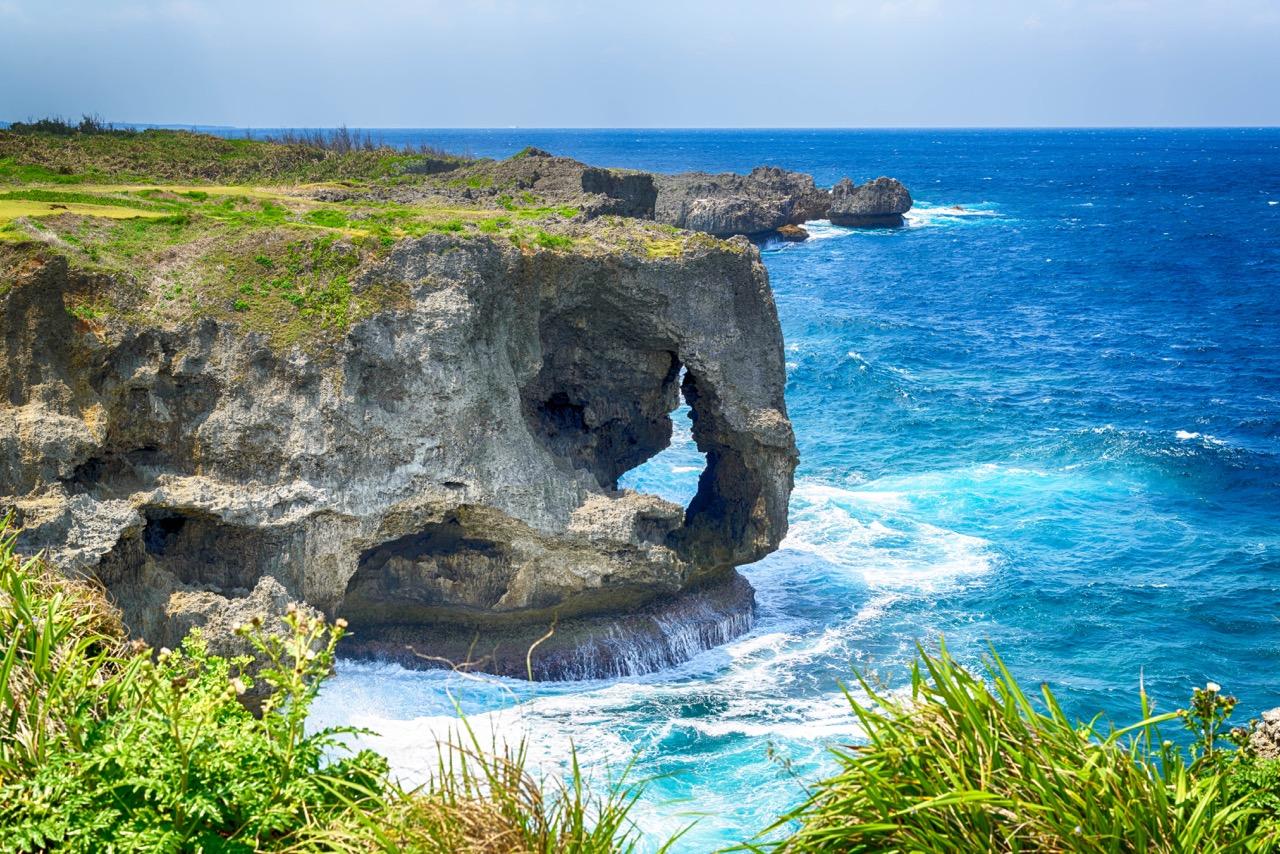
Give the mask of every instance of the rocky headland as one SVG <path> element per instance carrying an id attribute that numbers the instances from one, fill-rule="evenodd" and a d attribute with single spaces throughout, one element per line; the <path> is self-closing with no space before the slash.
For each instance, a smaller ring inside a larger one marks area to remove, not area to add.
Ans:
<path id="1" fill-rule="evenodd" d="M 473 161 L 382 151 L 331 152 L 155 131 L 72 142 L 1 134 L 0 191 L 0 501 L 21 527 L 20 548 L 102 581 L 134 635 L 173 647 L 194 626 L 229 647 L 236 624 L 299 601 L 351 623 L 348 651 L 426 667 L 447 664 L 534 679 L 618 675 L 658 669 L 743 633 L 751 624 L 754 593 L 735 567 L 760 559 L 782 541 L 797 454 L 785 403 L 782 337 L 758 249 L 741 236 L 819 216 L 831 197 L 805 177 L 766 168 L 740 178 L 737 203 L 703 179 L 600 169 L 531 149 L 505 161 Z M 619 477 L 669 445 L 672 411 L 683 399 L 692 409 L 694 441 L 707 458 L 696 495 L 687 507 L 617 487 Z"/>
<path id="2" fill-rule="evenodd" d="M 390 191 L 376 190 L 379 195 L 401 201 L 448 198 L 469 203 L 493 203 L 509 197 L 512 191 L 531 193 L 546 201 L 577 206 L 585 218 L 616 215 L 653 221 L 722 238 L 745 236 L 754 239 L 778 238 L 793 241 L 806 239 L 802 224 L 812 220 L 830 219 L 834 224 L 851 227 L 894 227 L 904 225 L 903 215 L 913 206 L 909 190 L 894 178 L 880 177 L 857 186 L 847 177 L 828 190 L 817 186 L 810 175 L 768 166 L 757 167 L 747 174 L 694 172 L 663 174 L 597 168 L 531 147 L 504 161 L 483 161 L 456 170 L 448 181 Z M 350 199 L 354 191 L 338 191 L 329 198 Z"/>

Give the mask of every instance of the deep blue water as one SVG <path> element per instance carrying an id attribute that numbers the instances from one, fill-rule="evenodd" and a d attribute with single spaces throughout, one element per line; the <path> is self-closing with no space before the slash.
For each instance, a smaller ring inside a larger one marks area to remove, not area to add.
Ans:
<path id="1" fill-rule="evenodd" d="M 818 224 L 809 243 L 764 248 L 787 343 L 788 402 L 802 454 L 789 537 L 777 554 L 744 570 L 758 590 L 759 621 L 752 635 L 672 671 L 613 683 L 534 685 L 345 663 L 327 693 L 319 721 L 364 724 L 383 734 L 372 740 L 410 780 L 430 770 L 435 736 L 448 726 L 456 699 L 482 730 L 529 738 L 535 758 L 554 757 L 571 742 L 600 777 L 637 755 L 636 778 L 666 774 L 649 786 L 636 818 L 654 840 L 702 816 L 676 850 L 704 851 L 748 836 L 801 796 L 800 782 L 827 770 L 826 746 L 858 737 L 837 685 L 855 667 L 873 667 L 898 680 L 917 640 L 932 645 L 941 633 L 960 658 L 976 663 L 990 640 L 1022 679 L 1050 682 L 1073 713 L 1135 720 L 1140 675 L 1160 708 L 1175 708 L 1195 685 L 1213 678 L 1239 697 L 1243 716 L 1280 702 L 1280 130 L 876 131 L 510 131 L 385 132 L 389 141 L 424 141 L 479 155 L 504 156 L 530 144 L 604 165 L 663 170 L 744 170 L 764 162 L 813 173 L 821 184 L 893 174 L 909 186 L 918 203 L 905 229 L 857 232 Z M 702 464 L 679 412 L 674 447 L 627 476 L 630 485 L 686 501 Z M 770 749 L 791 760 L 790 770 L 768 756 Z"/>

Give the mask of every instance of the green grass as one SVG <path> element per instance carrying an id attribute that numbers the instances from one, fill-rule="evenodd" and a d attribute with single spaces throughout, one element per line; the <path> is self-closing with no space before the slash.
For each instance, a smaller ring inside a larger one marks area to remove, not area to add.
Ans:
<path id="1" fill-rule="evenodd" d="M 30 219 L 55 217 L 70 214 L 96 217 L 108 219 L 162 218 L 168 215 L 162 211 L 107 204 L 96 204 L 44 202 L 18 199 L 13 200 L 0 200 L 0 227 L 8 226 L 16 220 L 25 218 Z"/>
<path id="2" fill-rule="evenodd" d="M 943 646 L 937 656 L 920 651 L 908 695 L 889 692 L 860 677 L 868 701 L 849 700 L 868 743 L 834 751 L 839 773 L 815 786 L 811 797 L 770 830 L 785 834 L 781 840 L 747 847 L 782 852 L 966 852 L 1015 851 L 1080 852 L 1191 852 L 1270 851 L 1280 842 L 1280 815 L 1259 809 L 1253 796 L 1242 796 L 1235 781 L 1252 768 L 1278 766 L 1225 750 L 1220 729 L 1235 702 L 1212 688 L 1198 690 L 1190 710 L 1153 716 L 1144 694 L 1140 722 L 1118 729 L 1069 719 L 1046 685 L 1036 702 L 1019 686 L 998 656 L 991 655 L 981 679 L 959 666 Z M 1161 735 L 1159 725 L 1182 720 L 1198 735 L 1195 746 L 1185 755 Z"/>
<path id="3" fill-rule="evenodd" d="M 73 184 L 86 182 L 89 176 L 51 169 L 36 163 L 20 163 L 13 157 L 0 157 L 0 182 L 27 184 L 34 183 Z"/>
<path id="4" fill-rule="evenodd" d="M 74 244 L 88 261 L 105 268 L 125 272 L 132 271 L 135 262 L 147 259 L 157 253 L 181 244 L 193 236 L 192 220 L 188 216 L 177 214 L 148 217 L 103 221 L 96 217 L 81 220 L 75 227 L 69 226 L 62 231 L 63 239 Z"/>
<path id="5" fill-rule="evenodd" d="M 22 133 L 0 130 L 0 182 L 37 183 L 81 183 L 95 181 L 141 182 L 286 183 L 344 180 L 358 180 L 391 183 L 419 182 L 425 177 L 414 169 L 463 166 L 467 160 L 438 153 L 425 154 L 404 152 L 390 147 L 342 151 L 302 142 L 278 143 L 254 139 L 229 139 L 183 131 L 153 130 L 121 134 L 112 133 L 94 134 Z"/>
<path id="6" fill-rule="evenodd" d="M 360 242 L 340 241 L 338 235 L 304 236 L 281 231 L 265 243 L 256 239 L 215 249 L 199 266 L 209 274 L 198 284 L 208 306 L 201 311 L 217 314 L 220 306 L 227 306 L 247 328 L 266 332 L 277 346 L 316 345 L 343 334 L 357 318 L 404 295 L 394 288 L 371 286 L 358 294 L 353 284 L 357 269 L 368 260 L 386 251 L 381 245 L 366 238 Z"/>
<path id="7" fill-rule="evenodd" d="M 634 221 L 565 235 L 562 221 L 581 217 L 578 207 L 552 204 L 526 190 L 470 204 L 465 198 L 441 204 L 431 192 L 399 196 L 423 201 L 394 202 L 372 189 L 404 179 L 479 188 L 493 183 L 482 162 L 454 177 L 405 174 L 434 156 L 377 149 L 340 152 L 300 143 L 280 144 L 169 132 L 108 133 L 30 131 L 0 134 L 0 246 L 6 250 L 33 241 L 66 256 L 75 268 L 108 275 L 105 293 L 92 301 L 92 315 L 79 318 L 109 327 L 113 322 L 178 324 L 203 317 L 215 317 L 264 334 L 275 347 L 327 348 L 363 316 L 406 299 L 408 284 L 370 282 L 361 277 L 399 241 L 435 234 L 502 239 L 520 248 L 589 253 L 647 251 L 649 257 L 677 257 L 686 247 L 679 235 L 661 238 L 669 243 L 646 245 L 654 225 Z M 281 246 L 320 246 L 308 263 L 296 269 Z M 319 189 L 353 192 L 315 197 Z M 323 189 L 297 183 L 303 180 L 321 180 Z"/>
<path id="8" fill-rule="evenodd" d="M 539 230 L 535 236 L 533 242 L 540 247 L 551 249 L 565 249 L 572 248 L 574 244 L 573 239 L 565 236 L 551 234 L 545 231 Z"/>
<path id="9" fill-rule="evenodd" d="M 678 258 L 682 256 L 685 248 L 684 241 L 679 238 L 657 238 L 646 241 L 645 250 L 648 257 L 656 259 L 661 258 Z"/>
<path id="10" fill-rule="evenodd" d="M 303 217 L 306 222 L 330 228 L 345 228 L 348 224 L 347 216 L 341 211 L 323 208 L 310 211 Z"/>
<path id="11" fill-rule="evenodd" d="M 85 185 L 74 190 L 43 187 L 0 192 L 0 245 L 20 244 L 36 228 L 55 239 L 73 264 L 113 275 L 109 295 L 95 302 L 92 321 L 148 322 L 157 307 L 165 318 L 217 316 L 267 334 L 274 346 L 324 347 L 343 334 L 358 318 L 406 298 L 407 284 L 370 282 L 357 287 L 359 271 L 383 256 L 398 240 L 431 234 L 511 236 L 515 243 L 562 250 L 575 246 L 573 239 L 541 229 L 538 222 L 493 210 L 377 202 L 323 203 L 258 188 L 211 188 L 206 191 L 177 186 L 130 189 L 116 185 Z M 148 286 L 145 279 L 157 269 L 168 284 Z"/>
<path id="12" fill-rule="evenodd" d="M 474 189 L 485 189 L 493 186 L 494 180 L 492 176 L 485 174 L 473 174 L 462 177 L 450 179 L 445 182 L 446 186 L 455 187 L 464 187 Z"/>
<path id="13" fill-rule="evenodd" d="M 152 211 L 178 208 L 180 205 L 158 203 L 154 201 L 94 193 L 38 189 L 0 192 L 0 201 L 32 201 L 67 204 L 81 204 L 113 206 Z"/>
<path id="14" fill-rule="evenodd" d="M 572 206 L 542 206 L 536 207 L 519 209 L 514 207 L 506 208 L 515 212 L 518 218 L 532 220 L 545 219 L 552 216 L 557 216 L 571 219 L 580 213 L 580 209 Z"/>

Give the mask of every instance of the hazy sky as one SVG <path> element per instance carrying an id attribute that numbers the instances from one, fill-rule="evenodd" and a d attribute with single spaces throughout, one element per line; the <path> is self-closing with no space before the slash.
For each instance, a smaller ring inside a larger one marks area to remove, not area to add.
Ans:
<path id="1" fill-rule="evenodd" d="M 0 120 L 88 112 L 116 121 L 274 126 L 570 127 L 575 126 L 923 126 L 1280 124 L 1280 0 L 971 0 L 745 0 L 625 2 L 562 0 L 298 0 L 0 0 Z"/>

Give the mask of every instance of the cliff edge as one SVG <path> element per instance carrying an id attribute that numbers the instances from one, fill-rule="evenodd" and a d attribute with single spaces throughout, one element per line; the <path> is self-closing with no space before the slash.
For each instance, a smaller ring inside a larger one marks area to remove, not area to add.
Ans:
<path id="1" fill-rule="evenodd" d="M 496 194 L 493 204 L 460 205 L 447 173 L 419 181 L 404 169 L 391 177 L 238 186 L 94 183 L 92 174 L 74 188 L 0 191 L 0 312 L 0 505 L 17 514 L 23 551 L 43 549 L 58 567 L 99 577 L 135 632 L 155 644 L 172 646 L 194 625 L 216 634 L 242 615 L 302 600 L 352 624 L 350 652 L 540 678 L 622 675 L 666 667 L 749 627 L 753 593 L 734 568 L 770 553 L 785 535 L 796 450 L 785 404 L 782 338 L 771 292 L 756 249 L 743 238 L 724 241 L 650 222 L 556 205 L 528 190 Z M 693 437 L 708 462 L 687 508 L 617 487 L 619 477 L 668 446 L 672 411 L 683 398 L 693 410 Z M 589 178 L 602 205 L 645 205 L 645 183 L 599 169 Z"/>

